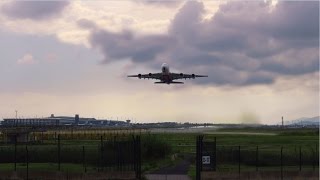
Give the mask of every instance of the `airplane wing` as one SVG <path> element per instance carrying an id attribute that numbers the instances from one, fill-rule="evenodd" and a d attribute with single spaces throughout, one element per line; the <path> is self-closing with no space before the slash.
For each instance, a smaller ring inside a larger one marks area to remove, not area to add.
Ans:
<path id="1" fill-rule="evenodd" d="M 129 77 L 138 77 L 139 79 L 143 78 L 144 79 L 148 78 L 146 79 L 158 79 L 160 80 L 162 76 L 162 74 L 160 73 L 148 73 L 150 74 L 145 74 L 131 75 L 126 76 Z"/>
<path id="2" fill-rule="evenodd" d="M 178 79 L 194 79 L 198 77 L 209 77 L 206 75 L 202 75 L 190 74 L 176 73 L 171 73 L 172 78 L 173 80 Z"/>

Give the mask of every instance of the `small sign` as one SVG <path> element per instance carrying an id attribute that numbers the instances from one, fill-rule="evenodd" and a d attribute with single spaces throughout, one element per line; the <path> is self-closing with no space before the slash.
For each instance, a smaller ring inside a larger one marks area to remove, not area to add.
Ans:
<path id="1" fill-rule="evenodd" d="M 202 156 L 202 164 L 210 164 L 210 156 Z"/>

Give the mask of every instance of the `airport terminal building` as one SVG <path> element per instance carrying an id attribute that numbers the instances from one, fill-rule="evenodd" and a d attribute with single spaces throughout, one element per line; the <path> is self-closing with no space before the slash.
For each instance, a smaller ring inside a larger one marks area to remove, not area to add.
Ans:
<path id="1" fill-rule="evenodd" d="M 6 126 L 58 126 L 62 125 L 66 126 L 70 125 L 71 126 L 77 125 L 75 126 L 85 126 L 104 127 L 125 127 L 130 126 L 130 120 L 125 121 L 121 121 L 102 119 L 89 118 L 79 117 L 79 115 L 75 115 L 75 117 L 65 116 L 56 116 L 52 113 L 50 117 L 42 118 L 7 118 L 3 119 L 1 125 Z"/>

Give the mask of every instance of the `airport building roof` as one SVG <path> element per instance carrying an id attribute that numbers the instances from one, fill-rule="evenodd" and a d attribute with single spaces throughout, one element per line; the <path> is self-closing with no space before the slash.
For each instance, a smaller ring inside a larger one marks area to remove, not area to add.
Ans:
<path id="1" fill-rule="evenodd" d="M 0 124 L 5 125 L 78 125 L 99 126 L 128 126 L 130 123 L 130 121 L 124 121 L 106 120 L 108 119 L 102 120 L 98 120 L 94 118 L 91 118 L 79 117 L 79 115 L 75 115 L 75 117 L 65 116 L 54 116 L 53 113 L 50 117 L 40 118 L 4 118 L 2 123 Z"/>

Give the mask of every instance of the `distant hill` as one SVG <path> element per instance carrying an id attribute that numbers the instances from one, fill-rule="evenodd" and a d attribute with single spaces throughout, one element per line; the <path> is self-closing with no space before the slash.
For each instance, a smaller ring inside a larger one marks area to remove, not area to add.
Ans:
<path id="1" fill-rule="evenodd" d="M 289 121 L 285 121 L 287 122 L 284 124 L 289 125 L 319 125 L 320 120 L 320 116 L 315 116 L 317 117 L 310 117 L 312 118 L 304 117 L 297 119 Z"/>

